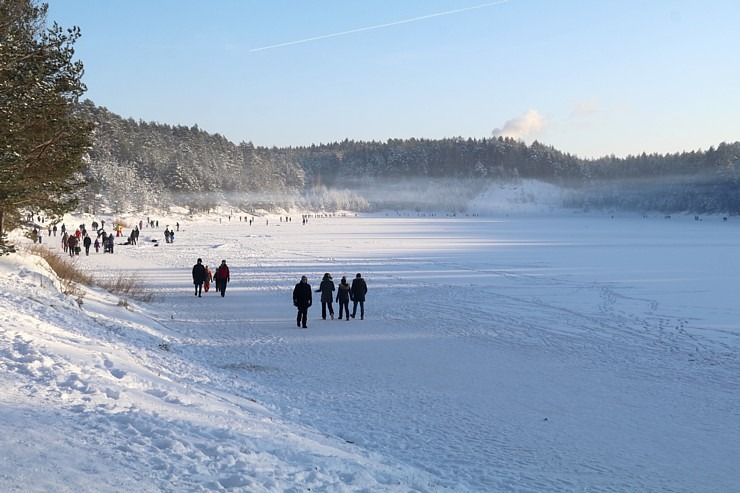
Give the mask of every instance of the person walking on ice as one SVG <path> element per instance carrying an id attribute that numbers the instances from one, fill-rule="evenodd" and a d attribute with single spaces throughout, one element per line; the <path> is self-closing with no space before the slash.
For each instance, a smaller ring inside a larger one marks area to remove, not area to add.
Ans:
<path id="1" fill-rule="evenodd" d="M 302 276 L 300 282 L 296 284 L 293 293 L 293 305 L 298 308 L 297 319 L 297 327 L 307 328 L 307 313 L 308 309 L 312 304 L 312 290 L 310 284 L 308 284 L 306 276 Z"/>
<path id="2" fill-rule="evenodd" d="M 339 320 L 341 320 L 343 315 L 343 310 L 348 322 L 350 318 L 349 306 L 350 296 L 350 292 L 351 288 L 347 281 L 346 276 L 343 276 L 340 283 L 337 288 L 337 293 L 336 300 L 339 306 Z"/>
<path id="3" fill-rule="evenodd" d="M 198 258 L 196 263 L 193 267 L 192 271 L 193 283 L 195 286 L 195 296 L 201 297 L 201 294 L 204 282 L 205 282 L 207 274 L 201 258 Z"/>
<path id="4" fill-rule="evenodd" d="M 205 268 L 206 272 L 206 277 L 205 279 L 203 288 L 205 292 L 208 292 L 210 288 L 210 284 L 213 280 L 213 274 L 209 267 L 206 264 Z"/>
<path id="5" fill-rule="evenodd" d="M 230 272 L 225 260 L 222 260 L 215 273 L 216 285 L 217 291 L 219 291 L 222 297 L 224 297 L 227 284 L 230 280 Z"/>
<path id="6" fill-rule="evenodd" d="M 83 242 L 84 247 L 86 256 L 89 256 L 90 246 L 91 248 L 92 241 L 91 237 L 89 235 L 85 235 Z"/>
<path id="7" fill-rule="evenodd" d="M 351 317 L 354 319 L 356 315 L 358 303 L 360 306 L 360 310 L 361 320 L 364 320 L 364 304 L 367 291 L 367 286 L 365 281 L 362 277 L 360 273 L 357 273 L 355 278 L 352 283 L 350 292 L 353 303 L 353 310 Z"/>
<path id="8" fill-rule="evenodd" d="M 322 319 L 326 320 L 327 310 L 327 306 L 332 321 L 334 318 L 334 312 L 332 304 L 333 300 L 333 293 L 335 289 L 335 286 L 333 282 L 332 277 L 329 273 L 325 273 L 319 288 L 316 292 L 321 292 Z"/>

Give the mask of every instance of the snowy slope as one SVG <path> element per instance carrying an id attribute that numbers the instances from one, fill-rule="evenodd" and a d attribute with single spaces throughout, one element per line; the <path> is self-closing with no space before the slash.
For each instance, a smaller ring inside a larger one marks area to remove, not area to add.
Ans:
<path id="1" fill-rule="evenodd" d="M 490 215 L 562 213 L 563 189 L 554 185 L 535 180 L 520 180 L 510 183 L 502 182 L 493 184 L 470 201 L 467 209 L 472 213 Z"/>

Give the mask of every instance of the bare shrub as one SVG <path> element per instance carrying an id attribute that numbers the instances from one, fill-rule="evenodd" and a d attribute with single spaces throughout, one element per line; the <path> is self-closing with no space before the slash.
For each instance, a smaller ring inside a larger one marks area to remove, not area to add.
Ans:
<path id="1" fill-rule="evenodd" d="M 122 295 L 135 300 L 145 302 L 151 302 L 154 298 L 154 294 L 143 287 L 140 277 L 136 274 L 129 274 L 121 273 L 109 280 L 97 281 L 90 275 L 80 270 L 76 265 L 77 258 L 71 261 L 41 245 L 33 245 L 27 248 L 29 252 L 44 259 L 60 280 L 62 292 L 81 298 L 84 294 L 78 285 L 92 286 L 97 285 L 109 292 Z"/>
<path id="2" fill-rule="evenodd" d="M 93 285 L 94 281 L 93 277 L 85 273 L 76 267 L 76 259 L 71 261 L 40 245 L 33 245 L 27 248 L 29 252 L 44 259 L 60 280 L 62 293 L 82 297 L 84 293 L 78 286 L 79 284 L 87 286 Z"/>
<path id="3" fill-rule="evenodd" d="M 100 281 L 96 284 L 112 293 L 123 295 L 131 299 L 144 302 L 149 302 L 153 300 L 154 296 L 152 292 L 143 287 L 142 280 L 138 274 L 123 273 L 119 273 L 116 277 L 105 281 Z"/>

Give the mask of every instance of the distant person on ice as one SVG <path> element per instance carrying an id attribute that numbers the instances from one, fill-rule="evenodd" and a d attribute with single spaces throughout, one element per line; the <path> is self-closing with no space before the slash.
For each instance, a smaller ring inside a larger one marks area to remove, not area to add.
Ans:
<path id="1" fill-rule="evenodd" d="M 322 319 L 326 320 L 327 306 L 332 320 L 334 319 L 334 312 L 332 304 L 333 300 L 333 294 L 335 287 L 330 273 L 325 273 L 319 288 L 316 292 L 321 292 Z"/>
<path id="2" fill-rule="evenodd" d="M 202 259 L 198 258 L 196 263 L 193 267 L 192 272 L 193 282 L 195 286 L 195 296 L 201 297 L 202 287 L 203 289 L 203 284 L 206 280 L 207 274 L 205 267 L 202 263 Z"/>
<path id="3" fill-rule="evenodd" d="M 298 308 L 297 321 L 297 327 L 307 328 L 307 310 L 312 304 L 312 290 L 310 284 L 308 284 L 306 276 L 302 276 L 300 282 L 296 284 L 293 293 L 293 305 Z"/>
<path id="4" fill-rule="evenodd" d="M 346 320 L 349 321 L 350 317 L 349 306 L 350 296 L 350 292 L 351 288 L 347 281 L 346 276 L 343 276 L 339 285 L 338 284 L 336 300 L 339 306 L 339 320 L 341 320 L 343 315 L 343 311 L 345 312 Z"/>
<path id="5" fill-rule="evenodd" d="M 225 260 L 222 260 L 221 265 L 217 268 L 214 276 L 216 280 L 216 288 L 218 292 L 220 292 L 221 296 L 224 297 L 227 284 L 230 280 L 230 272 Z"/>
<path id="6" fill-rule="evenodd" d="M 360 305 L 361 313 L 361 320 L 364 320 L 364 308 L 365 296 L 367 292 L 367 286 L 365 281 L 362 277 L 360 273 L 357 273 L 356 278 L 353 280 L 350 293 L 353 301 L 353 312 L 350 317 L 355 318 L 358 304 Z"/>

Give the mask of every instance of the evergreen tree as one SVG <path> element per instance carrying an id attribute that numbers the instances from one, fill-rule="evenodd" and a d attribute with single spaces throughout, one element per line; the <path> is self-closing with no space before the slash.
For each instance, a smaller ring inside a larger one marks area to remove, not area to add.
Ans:
<path id="1" fill-rule="evenodd" d="M 23 213 L 42 212 L 52 218 L 73 209 L 76 204 L 75 191 L 79 183 L 79 172 L 84 166 L 83 156 L 89 145 L 90 124 L 75 112 L 78 100 L 86 88 L 81 81 L 83 67 L 80 61 L 73 61 L 74 52 L 73 45 L 81 34 L 78 28 L 63 29 L 55 23 L 51 28 L 47 27 L 47 4 L 37 4 L 36 0 L 1 0 L 0 5 L 0 143 L 0 241 L 3 252 L 8 249 L 2 239 L 4 234 L 4 221 L 17 223 Z"/>

